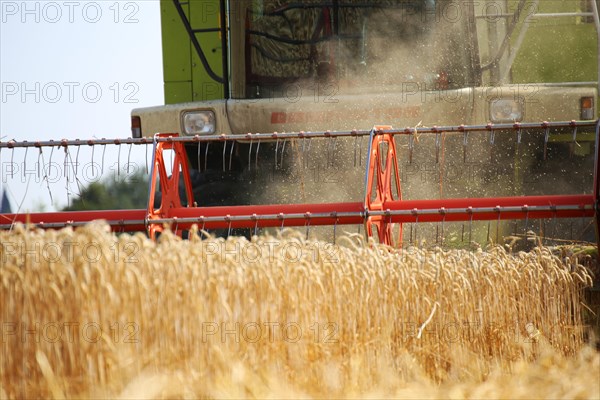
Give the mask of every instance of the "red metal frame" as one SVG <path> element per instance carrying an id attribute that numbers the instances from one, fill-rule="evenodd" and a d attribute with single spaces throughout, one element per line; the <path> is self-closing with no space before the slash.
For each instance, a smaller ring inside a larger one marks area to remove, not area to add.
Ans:
<path id="1" fill-rule="evenodd" d="M 0 225 L 5 226 L 11 226 L 15 223 L 32 224 L 44 228 L 61 228 L 67 226 L 80 226 L 95 220 L 106 220 L 109 224 L 113 232 L 125 232 L 142 231 L 146 230 L 145 220 L 146 214 L 146 210 L 142 209 L 134 210 L 108 210 L 51 212 L 24 214 L 4 214 L 0 215 Z"/>
<path id="2" fill-rule="evenodd" d="M 153 219 L 146 222 L 147 209 L 127 210 L 85 211 L 23 214 L 5 214 L 0 217 L 0 225 L 16 222 L 34 224 L 44 228 L 57 228 L 67 225 L 77 226 L 96 220 L 107 220 L 114 231 L 130 232 L 145 230 L 145 224 L 160 226 L 166 221 L 176 224 L 178 234 L 196 224 L 207 229 L 286 227 L 293 227 L 311 225 L 352 225 L 364 223 L 366 215 L 363 202 L 342 202 L 338 203 L 240 206 L 199 207 L 171 208 L 164 215 L 156 212 Z M 379 213 L 383 214 L 387 223 L 448 222 L 479 220 L 595 217 L 594 195 L 565 195 L 563 196 L 536 196 L 493 198 L 470 198 L 458 199 L 391 201 L 384 203 Z M 573 206 L 573 209 L 560 209 L 564 206 Z M 379 210 L 371 210 L 371 214 Z"/>
<path id="3" fill-rule="evenodd" d="M 179 187 L 181 174 L 182 175 L 187 197 L 187 204 L 193 206 L 194 202 L 187 157 L 183 142 L 155 142 L 153 167 L 150 176 L 150 186 L 148 206 L 147 210 L 148 230 L 149 236 L 154 240 L 157 233 L 161 233 L 164 229 L 163 224 L 159 224 L 153 223 L 154 220 L 165 219 L 177 216 L 177 211 L 183 209 L 180 197 Z M 164 154 L 165 150 L 171 150 L 174 152 L 171 176 L 168 176 Z M 161 199 L 161 203 L 158 209 L 154 209 L 155 197 L 158 182 L 160 181 Z M 177 137 L 177 134 L 157 134 L 156 136 L 160 138 L 168 138 Z M 175 233 L 181 236 L 181 230 L 175 227 Z"/>
<path id="4" fill-rule="evenodd" d="M 367 178 L 364 207 L 368 213 L 365 223 L 365 229 L 369 237 L 373 237 L 373 227 L 375 227 L 380 242 L 389 245 L 394 245 L 391 217 L 386 215 L 372 215 L 371 211 L 382 211 L 387 209 L 387 204 L 395 200 L 401 201 L 400 178 L 394 136 L 388 133 L 380 133 L 386 130 L 391 130 L 392 126 L 375 126 L 371 141 L 369 157 L 367 164 Z M 397 245 L 402 244 L 402 224 L 398 224 Z M 375 189 L 375 199 L 371 198 Z"/>

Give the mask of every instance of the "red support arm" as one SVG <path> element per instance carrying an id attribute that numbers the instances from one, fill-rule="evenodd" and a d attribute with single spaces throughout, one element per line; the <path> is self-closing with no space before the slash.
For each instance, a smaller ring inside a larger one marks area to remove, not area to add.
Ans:
<path id="1" fill-rule="evenodd" d="M 387 133 L 379 133 L 382 131 L 391 130 L 392 126 L 375 126 L 371 135 L 367 166 L 367 174 L 364 207 L 366 211 L 381 211 L 386 209 L 385 204 L 395 201 L 402 203 L 398 163 L 394 135 Z M 374 214 L 366 216 L 365 227 L 368 236 L 373 237 L 373 227 L 377 232 L 380 243 L 394 246 L 394 237 L 392 229 L 392 222 L 389 217 L 385 215 Z M 402 227 L 401 223 L 398 227 L 397 245 L 400 246 L 402 242 Z M 373 191 L 375 191 L 375 198 L 373 198 Z"/>
<path id="2" fill-rule="evenodd" d="M 149 220 L 162 219 L 171 217 L 174 210 L 182 208 L 179 190 L 180 176 L 183 175 L 183 180 L 187 196 L 188 205 L 193 205 L 193 194 L 184 143 L 180 142 L 157 142 L 155 146 L 154 155 L 153 166 L 150 178 L 150 189 L 147 213 Z M 174 153 L 171 176 L 168 176 L 164 156 L 164 150 L 172 150 Z M 149 236 L 154 240 L 157 232 L 163 232 L 163 224 L 149 224 L 148 227 Z M 160 179 L 161 203 L 158 209 L 154 209 L 154 204 L 155 194 L 157 189 L 158 179 Z M 158 134 L 157 136 L 161 138 L 166 138 L 177 137 L 177 134 Z M 175 233 L 181 235 L 181 231 L 175 228 Z"/>

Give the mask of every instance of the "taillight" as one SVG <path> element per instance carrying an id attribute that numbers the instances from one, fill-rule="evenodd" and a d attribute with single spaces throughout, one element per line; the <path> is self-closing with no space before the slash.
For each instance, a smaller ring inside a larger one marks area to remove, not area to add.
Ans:
<path id="1" fill-rule="evenodd" d="M 132 116 L 131 119 L 131 125 L 132 137 L 135 138 L 140 138 L 142 137 L 141 124 L 141 118 L 138 116 Z"/>
<path id="2" fill-rule="evenodd" d="M 580 102 L 581 110 L 581 120 L 590 120 L 594 119 L 594 98 L 592 97 L 582 97 Z"/>

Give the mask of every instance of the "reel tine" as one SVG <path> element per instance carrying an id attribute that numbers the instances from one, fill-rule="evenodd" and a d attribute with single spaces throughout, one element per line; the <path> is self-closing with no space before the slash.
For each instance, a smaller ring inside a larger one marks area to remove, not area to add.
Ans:
<path id="1" fill-rule="evenodd" d="M 91 160 L 91 164 L 93 168 L 94 165 L 94 161 L 95 147 L 92 143 L 94 142 L 90 142 L 90 145 L 92 149 Z M 41 151 L 41 148 L 40 149 Z"/>
<path id="2" fill-rule="evenodd" d="M 409 163 L 412 164 L 413 160 L 414 139 L 414 135 L 409 135 L 408 141 L 409 159 Z"/>
<path id="3" fill-rule="evenodd" d="M 470 215 L 469 224 L 469 245 L 473 244 L 472 243 L 472 228 L 473 218 L 472 207 L 470 207 L 466 210 L 468 211 Z"/>
<path id="4" fill-rule="evenodd" d="M 331 142 L 327 141 L 326 148 L 326 163 L 325 168 L 328 168 L 329 166 L 329 160 L 330 154 L 329 156 L 330 147 L 330 143 Z M 330 131 L 326 131 L 325 134 L 327 138 L 328 136 L 328 132 Z"/>
<path id="5" fill-rule="evenodd" d="M 285 147 L 287 142 L 287 139 L 284 138 L 282 146 L 280 161 L 280 168 L 283 168 L 283 163 L 285 151 Z"/>
<path id="6" fill-rule="evenodd" d="M 74 174 L 73 178 L 76 184 L 77 184 L 78 194 L 80 196 L 81 196 L 82 190 L 82 186 L 80 181 L 78 177 L 77 176 L 77 166 L 76 168 L 77 163 L 78 162 L 74 163 L 73 162 L 70 152 L 69 155 L 69 159 L 72 166 L 73 166 Z M 81 147 L 78 147 L 78 151 L 79 149 Z"/>
<path id="7" fill-rule="evenodd" d="M 331 152 L 331 146 L 332 140 L 331 136 L 329 136 L 329 140 L 327 144 L 327 148 L 326 152 L 327 156 L 326 163 L 326 168 L 330 168 L 331 162 L 330 164 Z M 326 133 L 326 134 L 330 133 L 329 129 Z"/>
<path id="8" fill-rule="evenodd" d="M 543 160 L 546 161 L 547 159 L 547 148 L 549 140 L 549 134 L 550 128 L 548 127 L 546 122 L 544 122 L 545 126 L 546 124 L 544 141 Z"/>
<path id="9" fill-rule="evenodd" d="M 436 155 L 436 164 L 439 164 L 439 158 L 441 142 L 441 137 L 440 133 L 436 133 L 435 141 Z"/>
<path id="10" fill-rule="evenodd" d="M 308 163 L 308 149 L 307 142 L 309 146 L 310 144 L 310 138 L 303 137 L 302 140 L 302 144 L 301 155 L 302 153 L 301 160 L 301 168 L 306 168 L 306 164 Z"/>
<path id="11" fill-rule="evenodd" d="M 203 171 L 202 170 L 201 161 L 201 142 L 198 143 L 197 158 L 197 167 L 199 172 Z"/>
<path id="12" fill-rule="evenodd" d="M 118 147 L 118 155 L 117 172 L 117 176 L 120 177 L 120 164 L 121 148 L 120 143 L 117 143 Z"/>
<path id="13" fill-rule="evenodd" d="M 418 232 L 419 218 L 419 214 L 417 209 L 416 208 L 412 210 L 412 214 L 415 216 L 414 231 L 413 245 L 416 243 L 418 246 Z M 412 234 L 412 226 L 411 228 L 411 236 Z"/>
<path id="14" fill-rule="evenodd" d="M 14 147 L 12 148 L 11 157 L 11 179 L 15 178 L 14 177 Z"/>
<path id="15" fill-rule="evenodd" d="M 302 166 L 304 166 L 305 162 L 305 158 L 306 152 L 305 154 L 306 148 L 306 138 L 307 137 L 303 136 L 302 141 L 302 146 L 301 150 L 302 156 Z M 304 133 L 302 130 L 302 135 L 304 135 Z"/>
<path id="16" fill-rule="evenodd" d="M 445 218 L 446 216 L 444 211 L 444 216 L 441 222 L 441 244 L 442 248 L 444 246 L 445 238 L 444 230 Z"/>
<path id="17" fill-rule="evenodd" d="M 542 245 L 544 245 L 545 235 L 546 219 L 542 219 L 541 221 L 540 219 L 540 238 Z"/>
<path id="18" fill-rule="evenodd" d="M 210 142 L 207 142 L 206 145 L 205 154 L 204 165 L 204 169 L 206 172 L 207 168 L 208 154 Z"/>
<path id="19" fill-rule="evenodd" d="M 148 153 L 149 144 L 147 142 L 145 145 L 145 170 L 147 176 L 149 173 Z"/>
<path id="20" fill-rule="evenodd" d="M 105 158 L 106 144 L 103 144 L 102 162 L 101 169 L 101 173 L 103 176 L 104 172 Z"/>
<path id="21" fill-rule="evenodd" d="M 64 175 L 66 179 L 68 186 L 70 176 L 69 171 L 69 160 L 71 159 L 69 150 L 67 146 L 64 146 L 64 163 L 63 161 L 64 167 Z"/>
<path id="22" fill-rule="evenodd" d="M 306 223 L 305 221 L 306 233 L 305 240 L 308 240 L 309 238 L 309 234 L 311 218 L 311 214 L 310 212 L 306 212 L 305 215 Z"/>
<path id="23" fill-rule="evenodd" d="M 66 181 L 65 185 L 67 196 L 68 202 L 69 207 L 71 203 L 71 201 L 70 197 L 74 193 L 71 191 L 70 184 L 71 182 L 69 170 L 69 160 L 72 165 L 72 160 L 68 146 L 64 143 L 64 154 L 65 152 L 64 167 L 65 169 L 64 174 Z"/>
<path id="24" fill-rule="evenodd" d="M 275 169 L 277 169 L 278 165 L 278 151 L 279 143 L 279 139 L 278 137 L 276 141 L 275 154 Z M 276 131 L 274 134 L 277 135 Z"/>
<path id="25" fill-rule="evenodd" d="M 232 141 L 231 149 L 230 152 L 229 167 L 229 171 L 233 170 L 232 169 L 232 160 L 233 154 L 235 143 L 235 141 Z"/>
<path id="26" fill-rule="evenodd" d="M 495 142 L 495 131 L 492 129 L 490 129 L 490 162 L 493 162 L 493 158 Z"/>
<path id="27" fill-rule="evenodd" d="M 418 214 L 416 220 L 415 224 L 414 235 L 414 240 L 417 245 L 418 245 Z"/>
<path id="28" fill-rule="evenodd" d="M 127 172 L 127 176 L 129 176 L 130 168 L 130 161 L 131 155 L 132 145 L 130 142 L 128 152 L 127 166 L 126 171 Z"/>
<path id="29" fill-rule="evenodd" d="M 444 178 L 445 156 L 445 140 L 446 136 L 445 132 L 441 132 L 440 144 L 441 150 L 441 158 L 439 170 L 440 170 L 439 177 L 439 194 L 440 198 L 443 198 L 444 182 Z"/>
<path id="30" fill-rule="evenodd" d="M 335 162 L 335 154 L 337 146 L 337 139 L 334 137 L 333 136 L 330 140 L 332 144 L 331 159 L 331 165 L 329 166 L 333 167 Z"/>
<path id="31" fill-rule="evenodd" d="M 549 230 L 550 234 L 548 235 L 550 239 L 555 237 L 556 235 L 556 211 L 555 207 L 552 207 L 553 213 L 552 217 L 550 219 L 550 225 Z"/>
<path id="32" fill-rule="evenodd" d="M 572 158 L 574 153 L 575 147 L 576 143 L 577 144 L 576 140 L 577 134 L 577 129 L 578 129 L 576 125 L 573 126 L 572 140 L 570 144 L 570 158 Z"/>
<path id="33" fill-rule="evenodd" d="M 463 163 L 467 163 L 467 158 L 468 140 L 468 133 L 466 130 L 463 135 Z"/>
<path id="34" fill-rule="evenodd" d="M 40 161 L 42 154 L 42 148 L 40 145 L 38 148 L 39 151 L 36 165 L 37 167 L 37 177 L 39 181 L 41 178 Z"/>
<path id="35" fill-rule="evenodd" d="M 335 220 L 333 231 L 333 243 L 335 246 L 336 242 L 336 232 L 338 220 L 337 214 L 338 213 L 334 212 Z"/>
<path id="36" fill-rule="evenodd" d="M 223 144 L 222 160 L 223 172 L 227 171 L 226 170 L 226 155 L 227 141 L 225 140 L 224 139 Z"/>
<path id="37" fill-rule="evenodd" d="M 24 165 L 23 172 L 23 178 L 26 178 L 26 169 L 27 171 L 26 164 L 28 149 L 28 147 L 25 147 L 25 152 L 23 162 L 23 167 Z"/>
<path id="38" fill-rule="evenodd" d="M 526 217 L 525 218 L 525 237 L 527 237 L 528 231 L 529 214 L 529 210 L 526 204 L 523 208 L 525 212 Z"/>
<path id="39" fill-rule="evenodd" d="M 499 244 L 499 236 L 500 218 L 501 217 L 500 206 L 496 207 L 498 215 L 497 217 L 496 226 L 496 244 Z"/>
<path id="40" fill-rule="evenodd" d="M 64 158 L 63 163 L 64 173 L 64 177 L 67 178 L 67 183 L 68 181 L 68 157 L 69 151 L 67 146 L 64 146 Z"/>
<path id="41" fill-rule="evenodd" d="M 49 158 L 49 168 L 51 167 L 52 163 L 52 158 L 54 150 L 54 148 L 55 147 L 51 146 L 51 150 Z"/>
<path id="42" fill-rule="evenodd" d="M 259 138 L 259 142 L 258 140 L 255 156 L 255 168 L 258 169 L 258 157 L 261 141 Z"/>
<path id="43" fill-rule="evenodd" d="M 79 162 L 78 162 L 81 146 L 78 146 L 77 149 L 75 165 L 75 175 L 79 174 L 78 173 L 78 168 Z"/>
<path id="44" fill-rule="evenodd" d="M 357 164 L 357 146 L 358 138 L 356 135 L 354 138 L 354 160 L 353 167 L 356 168 Z"/>
<path id="45" fill-rule="evenodd" d="M 312 141 L 309 137 L 308 140 L 308 145 L 306 149 L 306 152 L 304 153 L 306 157 L 304 157 L 304 165 L 303 165 L 305 169 L 308 168 L 309 164 L 309 156 L 312 143 Z"/>
<path id="46" fill-rule="evenodd" d="M 252 158 L 251 155 L 252 149 L 253 139 L 250 133 L 248 133 L 249 138 L 250 136 L 250 141 L 248 153 L 248 171 L 250 171 L 251 167 L 251 162 Z"/>
<path id="47" fill-rule="evenodd" d="M 69 178 L 67 172 L 67 157 L 68 151 L 66 145 L 64 149 L 65 154 L 64 167 L 65 168 L 64 175 L 66 179 L 65 180 L 65 189 L 67 197 L 67 204 L 69 208 L 71 205 L 71 192 L 69 186 Z"/>

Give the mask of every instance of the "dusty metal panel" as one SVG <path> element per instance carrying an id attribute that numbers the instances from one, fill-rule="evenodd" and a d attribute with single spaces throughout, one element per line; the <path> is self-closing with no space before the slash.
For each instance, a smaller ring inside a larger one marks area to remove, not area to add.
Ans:
<path id="1" fill-rule="evenodd" d="M 173 4 L 172 0 L 161 0 L 161 17 L 162 39 L 164 90 L 166 104 L 171 104 L 175 102 L 183 102 L 192 100 L 191 82 L 192 80 L 191 63 L 191 47 L 189 39 L 176 10 Z M 189 89 L 183 90 L 185 81 Z M 184 5 L 184 10 L 188 11 L 188 7 Z"/>

